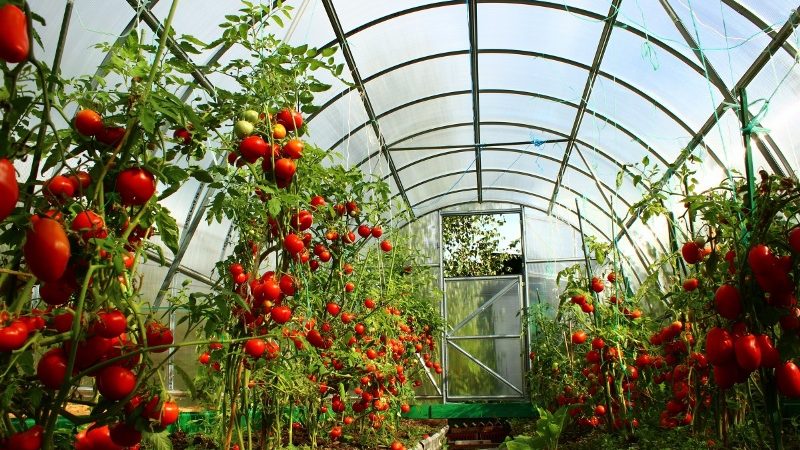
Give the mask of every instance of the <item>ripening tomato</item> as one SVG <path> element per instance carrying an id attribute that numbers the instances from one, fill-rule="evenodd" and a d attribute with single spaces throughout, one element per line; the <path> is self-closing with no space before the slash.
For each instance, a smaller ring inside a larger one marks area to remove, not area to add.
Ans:
<path id="1" fill-rule="evenodd" d="M 107 145 L 111 147 L 118 147 L 126 133 L 126 128 L 117 126 L 112 126 L 108 127 L 104 127 L 95 135 L 97 141 Z"/>
<path id="2" fill-rule="evenodd" d="M 289 108 L 285 108 L 277 113 L 276 118 L 277 123 L 283 125 L 287 131 L 293 131 L 298 129 L 302 127 L 303 123 L 303 118 L 301 114 Z"/>
<path id="3" fill-rule="evenodd" d="M 29 40 L 27 19 L 24 12 L 16 6 L 7 4 L 0 8 L 0 58 L 9 63 L 19 63 L 28 59 L 30 47 Z"/>
<path id="4" fill-rule="evenodd" d="M 289 158 L 280 158 L 275 161 L 274 168 L 274 172 L 277 179 L 286 181 L 291 180 L 296 172 L 296 165 L 295 161 Z"/>
<path id="5" fill-rule="evenodd" d="M 296 139 L 290 139 L 282 148 L 282 155 L 288 158 L 293 159 L 299 159 L 303 157 L 304 144 L 302 140 Z"/>
<path id="6" fill-rule="evenodd" d="M 284 239 L 284 248 L 291 254 L 295 255 L 299 253 L 306 248 L 302 239 L 294 233 L 289 233 Z"/>
<path id="7" fill-rule="evenodd" d="M 112 365 L 101 370 L 97 377 L 97 386 L 98 390 L 105 398 L 115 401 L 123 399 L 133 391 L 136 385 L 137 380 L 136 376 L 132 371 L 121 366 Z"/>
<path id="8" fill-rule="evenodd" d="M 13 164 L 7 159 L 0 159 L 0 221 L 5 220 L 11 213 L 14 209 L 19 198 L 19 192 L 18 183 L 16 177 L 16 173 Z"/>
<path id="9" fill-rule="evenodd" d="M 332 302 L 328 302 L 326 306 L 326 309 L 328 313 L 334 316 L 338 315 L 341 310 L 341 307 L 337 304 Z"/>
<path id="10" fill-rule="evenodd" d="M 292 313 L 291 309 L 289 307 L 281 305 L 282 306 L 273 307 L 271 311 L 271 316 L 274 321 L 280 324 L 286 323 L 291 319 Z"/>
<path id="11" fill-rule="evenodd" d="M 94 136 L 101 132 L 104 127 L 102 118 L 96 111 L 89 109 L 83 109 L 77 113 L 74 120 L 75 128 L 81 135 L 89 137 Z"/>
<path id="12" fill-rule="evenodd" d="M 793 361 L 787 361 L 777 367 L 775 374 L 779 391 L 785 396 L 795 398 L 800 397 L 800 369 Z"/>
<path id="13" fill-rule="evenodd" d="M 380 245 L 382 251 L 387 252 L 387 253 L 391 251 L 393 247 L 392 246 L 391 242 L 388 240 L 383 240 Z"/>
<path id="14" fill-rule="evenodd" d="M 156 189 L 156 181 L 154 175 L 144 168 L 134 167 L 123 171 L 117 176 L 116 185 L 116 190 L 120 195 L 122 204 L 126 206 L 137 206 L 146 204 L 155 193 Z"/>
<path id="15" fill-rule="evenodd" d="M 696 264 L 703 260 L 704 254 L 703 249 L 700 244 L 694 241 L 688 241 L 682 246 L 681 253 L 685 261 L 689 264 Z"/>
<path id="16" fill-rule="evenodd" d="M 269 148 L 268 144 L 261 136 L 253 135 L 244 138 L 240 143 L 238 149 L 239 154 L 249 163 L 253 164 L 260 158 L 264 157 L 267 155 Z"/>
<path id="17" fill-rule="evenodd" d="M 23 248 L 24 255 L 30 270 L 36 277 L 43 281 L 48 282 L 59 280 L 64 274 L 71 254 L 70 244 L 62 225 L 55 220 L 34 215 L 31 219 L 32 228 L 28 230 Z"/>
<path id="18" fill-rule="evenodd" d="M 57 175 L 52 178 L 43 185 L 43 193 L 50 203 L 56 204 L 61 203 L 75 196 L 75 188 L 71 180 L 65 176 Z"/>
<path id="19" fill-rule="evenodd" d="M 716 365 L 722 365 L 732 363 L 735 357 L 733 339 L 728 331 L 714 326 L 707 334 L 705 348 L 707 358 L 710 363 Z"/>
<path id="20" fill-rule="evenodd" d="M 185 128 L 181 128 L 174 131 L 173 137 L 183 145 L 187 145 L 191 144 L 192 140 L 192 136 L 190 131 Z"/>
<path id="21" fill-rule="evenodd" d="M 584 331 L 580 330 L 577 330 L 579 331 L 574 332 L 571 337 L 571 342 L 574 344 L 581 344 L 587 341 L 587 335 Z"/>
<path id="22" fill-rule="evenodd" d="M 135 446 L 141 442 L 142 437 L 141 433 L 132 425 L 122 422 L 120 422 L 109 426 L 110 436 L 111 441 L 118 446 L 126 448 Z"/>
<path id="23" fill-rule="evenodd" d="M 150 419 L 158 421 L 161 428 L 165 428 L 178 420 L 179 414 L 179 409 L 176 402 L 170 401 L 165 401 L 159 407 L 160 399 L 158 396 L 154 396 L 145 406 L 143 412 L 143 416 Z"/>
<path id="24" fill-rule="evenodd" d="M 165 346 L 173 344 L 174 338 L 172 331 L 167 327 L 158 322 L 152 321 L 147 326 L 146 335 L 147 347 Z M 169 348 L 165 347 L 160 349 L 150 350 L 151 352 L 158 353 L 163 353 Z"/>
<path id="25" fill-rule="evenodd" d="M 693 291 L 697 289 L 699 285 L 699 280 L 696 278 L 687 278 L 683 283 L 683 289 L 688 292 L 689 292 Z"/>
<path id="26" fill-rule="evenodd" d="M 261 357 L 264 353 L 266 349 L 266 342 L 262 339 L 255 338 L 249 340 L 245 343 L 244 350 L 246 354 L 253 358 L 257 358 Z"/>
<path id="27" fill-rule="evenodd" d="M 285 138 L 287 134 L 287 131 L 285 126 L 279 123 L 272 126 L 272 133 L 273 139 L 277 140 L 281 140 Z"/>
<path id="28" fill-rule="evenodd" d="M 101 239 L 107 238 L 108 234 L 103 217 L 90 210 L 86 210 L 78 213 L 71 223 L 71 231 L 79 232 L 84 242 L 94 238 Z"/>
<path id="29" fill-rule="evenodd" d="M 736 360 L 739 367 L 748 372 L 752 372 L 761 366 L 761 361 L 762 357 L 760 348 L 757 342 L 756 335 L 748 334 L 736 340 L 734 345 Z"/>
<path id="30" fill-rule="evenodd" d="M 45 428 L 37 424 L 26 430 L 11 435 L 7 440 L 4 448 L 16 450 L 39 450 L 42 445 L 42 440 Z M 0 19 L 0 25 L 2 22 Z"/>
<path id="31" fill-rule="evenodd" d="M 106 311 L 102 311 L 98 313 L 98 321 L 94 327 L 94 331 L 101 336 L 107 338 L 113 338 L 118 336 L 127 330 L 127 318 L 123 312 L 117 309 Z"/>
<path id="32" fill-rule="evenodd" d="M 715 293 L 714 300 L 715 309 L 721 316 L 730 320 L 736 319 L 742 313 L 742 307 L 740 294 L 737 288 L 729 284 L 724 284 L 719 287 Z"/>

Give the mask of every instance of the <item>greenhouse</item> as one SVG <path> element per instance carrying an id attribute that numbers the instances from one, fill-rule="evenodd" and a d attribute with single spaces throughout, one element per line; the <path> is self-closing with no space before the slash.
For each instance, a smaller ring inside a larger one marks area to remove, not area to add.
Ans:
<path id="1" fill-rule="evenodd" d="M 785 449 L 800 449 L 800 132 L 800 59 L 800 4 L 785 0 L 0 0 L 0 341 L 0 450 L 237 449 Z"/>

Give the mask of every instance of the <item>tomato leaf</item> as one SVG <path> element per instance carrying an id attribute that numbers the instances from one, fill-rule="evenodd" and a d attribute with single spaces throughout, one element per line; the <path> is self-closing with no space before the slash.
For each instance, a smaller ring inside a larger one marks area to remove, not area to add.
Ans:
<path id="1" fill-rule="evenodd" d="M 155 223 L 161 237 L 162 241 L 169 250 L 175 255 L 178 251 L 178 243 L 179 231 L 176 220 L 173 218 L 165 208 L 160 208 L 155 217 Z"/>
<path id="2" fill-rule="evenodd" d="M 150 433 L 146 432 L 142 433 L 142 443 L 144 447 L 154 450 L 172 450 L 173 448 L 172 443 L 169 437 L 168 431 L 166 430 L 159 433 Z"/>
<path id="3" fill-rule="evenodd" d="M 190 391 L 192 398 L 197 398 L 196 389 L 193 382 L 193 378 L 178 364 L 174 364 L 173 366 L 184 383 L 187 389 Z"/>

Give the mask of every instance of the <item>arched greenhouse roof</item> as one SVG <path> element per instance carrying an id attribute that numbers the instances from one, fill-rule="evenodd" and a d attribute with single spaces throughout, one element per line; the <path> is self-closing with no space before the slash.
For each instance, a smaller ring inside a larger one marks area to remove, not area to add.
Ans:
<path id="1" fill-rule="evenodd" d="M 744 173 L 742 126 L 735 107 L 746 89 L 754 128 L 755 168 L 792 177 L 800 165 L 795 119 L 798 115 L 800 85 L 795 28 L 800 20 L 799 4 L 786 0 L 575 0 L 561 1 L 515 0 L 379 1 L 349 0 L 290 0 L 293 17 L 274 33 L 294 45 L 341 49 L 333 57 L 345 67 L 343 79 L 324 78 L 333 87 L 315 98 L 321 109 L 308 118 L 310 141 L 341 154 L 346 163 L 387 180 L 394 194 L 419 217 L 455 205 L 492 202 L 522 206 L 536 216 L 550 217 L 576 228 L 579 214 L 587 224 L 587 233 L 625 242 L 638 251 L 637 263 L 647 263 L 638 247 L 644 242 L 667 248 L 657 237 L 667 235 L 642 224 L 632 207 L 646 192 L 631 166 L 647 158 L 660 169 L 656 183 L 675 183 L 674 173 L 692 153 L 702 158 L 697 177 L 700 183 L 714 184 L 732 170 Z M 108 55 L 94 45 L 118 39 L 136 27 L 158 33 L 172 2 L 153 0 L 76 0 L 61 71 L 66 77 L 92 73 Z M 184 228 L 182 271 L 199 275 L 210 272 L 211 255 L 223 254 L 229 223 L 206 225 L 202 212 L 210 193 L 194 179 L 166 202 Z M 185 0 L 179 4 L 173 24 L 177 35 L 189 34 L 207 43 L 221 36 L 218 24 L 241 7 L 239 1 Z M 41 29 L 45 57 L 51 59 L 65 7 L 63 3 L 38 0 L 31 6 L 49 25 Z M 190 55 L 173 45 L 172 54 L 198 66 L 245 57 L 244 48 L 221 46 Z M 212 95 L 215 88 L 237 89 L 229 77 L 206 78 L 198 72 L 193 89 L 178 95 Z"/>

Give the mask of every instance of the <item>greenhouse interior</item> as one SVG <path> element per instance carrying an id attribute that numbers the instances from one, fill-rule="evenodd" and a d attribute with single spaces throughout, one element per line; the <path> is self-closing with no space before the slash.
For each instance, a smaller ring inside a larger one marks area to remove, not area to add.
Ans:
<path id="1" fill-rule="evenodd" d="M 800 4 L 785 0 L 0 0 L 0 310 L 0 450 L 557 449 L 800 449 L 800 182 L 800 83 Z"/>

